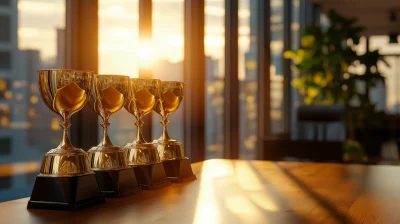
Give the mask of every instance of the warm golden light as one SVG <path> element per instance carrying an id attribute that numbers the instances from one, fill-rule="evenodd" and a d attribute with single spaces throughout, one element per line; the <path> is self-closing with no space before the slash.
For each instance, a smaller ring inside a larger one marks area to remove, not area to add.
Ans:
<path id="1" fill-rule="evenodd" d="M 0 91 L 2 92 L 6 90 L 7 88 L 7 84 L 6 80 L 0 80 Z"/>
<path id="2" fill-rule="evenodd" d="M 234 176 L 234 169 L 232 164 L 226 163 L 220 161 L 217 160 L 213 161 L 209 161 L 203 165 L 202 170 L 202 178 L 197 181 L 201 181 L 199 194 L 197 199 L 197 203 L 195 213 L 195 217 L 193 223 L 206 223 L 210 224 L 215 223 L 220 223 L 220 220 L 215 191 L 214 187 L 215 181 L 221 178 L 230 177 Z M 216 166 L 219 169 L 215 169 Z"/>
<path id="3" fill-rule="evenodd" d="M 23 174 L 32 173 L 37 171 L 40 169 L 41 163 L 37 161 L 30 161 L 26 162 L 18 162 L 14 163 L 2 164 L 0 166 L 0 177 L 9 177 L 13 175 Z"/>
<path id="4" fill-rule="evenodd" d="M 10 122 L 8 117 L 4 116 L 2 116 L 0 120 L 1 126 L 6 127 L 8 126 Z"/>
<path id="5" fill-rule="evenodd" d="M 142 68 L 150 68 L 153 64 L 154 59 L 153 58 L 152 46 L 150 42 L 151 41 L 142 41 L 140 44 L 139 50 L 140 66 Z"/>
<path id="6" fill-rule="evenodd" d="M 38 97 L 36 96 L 31 96 L 30 99 L 30 103 L 33 104 L 37 104 L 38 102 Z"/>
<path id="7" fill-rule="evenodd" d="M 52 120 L 50 126 L 51 130 L 56 131 L 60 130 L 61 128 L 59 124 L 61 122 L 59 118 L 52 118 Z"/>
<path id="8" fill-rule="evenodd" d="M 8 90 L 4 93 L 4 98 L 8 100 L 12 98 L 12 92 Z"/>
<path id="9" fill-rule="evenodd" d="M 33 108 L 29 108 L 28 111 L 28 115 L 31 119 L 32 118 L 36 116 L 36 110 Z"/>
<path id="10" fill-rule="evenodd" d="M 258 176 L 257 172 L 253 170 L 251 163 L 247 161 L 227 162 L 220 160 L 210 160 L 203 164 L 200 181 L 200 188 L 193 223 L 221 223 L 220 214 L 229 211 L 229 214 L 234 214 L 238 223 L 261 223 L 267 212 L 272 214 L 280 210 L 279 205 L 272 195 L 270 195 L 263 180 Z M 220 188 L 221 183 L 229 183 L 230 188 Z"/>

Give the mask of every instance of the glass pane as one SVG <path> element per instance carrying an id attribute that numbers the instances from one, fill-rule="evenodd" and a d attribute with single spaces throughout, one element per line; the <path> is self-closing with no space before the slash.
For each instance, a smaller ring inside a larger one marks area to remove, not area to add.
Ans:
<path id="1" fill-rule="evenodd" d="M 330 22 L 328 17 L 325 13 L 321 12 L 320 15 L 320 26 L 321 26 L 323 30 L 327 30 L 330 26 Z"/>
<path id="2" fill-rule="evenodd" d="M 9 15 L 0 15 L 0 25 L 1 29 L 0 36 L 0 43 L 2 42 L 6 42 L 6 43 L 10 42 L 10 38 L 11 30 L 10 31 L 11 24 L 10 20 L 11 16 Z"/>
<path id="3" fill-rule="evenodd" d="M 206 158 L 219 158 L 223 157 L 223 114 L 224 100 L 223 96 L 224 92 L 224 83 L 223 79 L 224 75 L 224 49 L 225 45 L 224 34 L 225 30 L 224 25 L 224 19 L 225 13 L 224 4 L 224 0 L 205 0 L 205 36 L 206 74 L 206 97 Z"/>
<path id="4" fill-rule="evenodd" d="M 370 51 L 379 50 L 379 53 L 383 55 L 391 55 L 389 56 L 385 56 L 385 59 L 389 66 L 386 66 L 382 61 L 378 65 L 378 69 L 382 74 L 385 78 L 385 85 L 379 85 L 374 88 L 370 93 L 371 101 L 377 105 L 377 110 L 384 110 L 390 114 L 400 114 L 400 92 L 398 87 L 400 86 L 400 44 L 389 44 L 389 36 L 369 36 L 369 47 Z"/>
<path id="5" fill-rule="evenodd" d="M 7 172 L 2 172 L 0 188 L 0 201 L 3 201 L 30 196 L 36 176 L 39 172 L 41 161 L 45 153 L 59 144 L 61 137 L 60 117 L 48 109 L 41 98 L 38 87 L 37 70 L 45 68 L 63 68 L 65 42 L 64 38 L 65 30 L 65 0 L 41 1 L 28 0 L 8 1 L 2 0 L 0 4 L 0 146 L 0 169 Z"/>
<path id="6" fill-rule="evenodd" d="M 153 38 L 153 53 L 155 60 L 153 73 L 153 77 L 159 79 L 169 81 L 183 81 L 183 70 L 184 48 L 184 0 L 153 0 Z M 184 138 L 183 113 L 183 105 L 181 105 L 179 109 L 169 117 L 168 132 L 171 138 L 175 139 L 183 143 Z M 160 137 L 162 127 L 160 123 L 161 119 L 160 115 L 153 113 L 153 139 Z M 184 97 L 183 104 L 185 101 Z"/>
<path id="7" fill-rule="evenodd" d="M 370 42 L 370 43 L 369 47 L 370 51 L 378 50 L 379 49 L 380 54 L 400 54 L 400 44 L 390 44 L 389 41 L 389 36 L 385 35 L 386 36 L 372 36 L 369 38 Z"/>
<path id="8" fill-rule="evenodd" d="M 291 48 L 294 52 L 295 51 L 299 48 L 300 42 L 300 0 L 293 0 L 292 2 L 292 6 L 291 19 L 292 17 L 291 26 Z M 301 102 L 300 95 L 297 89 L 291 86 L 291 94 L 293 101 L 293 103 L 291 109 L 291 138 L 293 139 L 297 139 L 297 131 L 298 133 L 297 124 L 297 108 L 300 104 Z M 294 67 L 295 66 L 291 66 L 291 71 L 292 79 L 298 78 L 299 74 Z"/>
<path id="9" fill-rule="evenodd" d="M 11 4 L 11 1 L 10 3 L 11 0 L 0 0 L 0 6 L 4 6 L 4 7 L 8 6 L 8 8 Z"/>
<path id="10" fill-rule="evenodd" d="M 369 36 L 369 50 L 372 51 L 379 50 L 379 54 L 386 55 L 385 59 L 389 66 L 388 66 L 383 62 L 378 62 L 378 69 L 381 74 L 385 77 L 385 84 L 379 83 L 375 86 L 371 88 L 370 93 L 370 99 L 372 103 L 376 106 L 376 111 L 384 111 L 390 114 L 400 114 L 400 96 L 398 88 L 400 81 L 399 76 L 400 72 L 400 68 L 398 64 L 400 57 L 400 48 L 398 44 L 389 44 L 389 36 Z M 359 55 L 366 53 L 366 38 L 362 37 L 360 40 L 360 44 L 354 47 Z M 352 66 L 353 72 L 358 73 L 365 71 L 365 67 L 359 65 L 357 66 Z M 366 88 L 359 82 L 359 89 L 363 90 Z"/>
<path id="11" fill-rule="evenodd" d="M 257 132 L 258 118 L 257 113 L 258 109 L 257 100 L 258 96 L 257 63 L 257 8 L 258 0 L 239 0 L 239 68 L 239 75 L 240 89 L 239 96 L 240 114 L 241 114 L 239 123 L 240 131 L 240 159 L 254 159 L 256 154 L 257 140 Z"/>
<path id="12" fill-rule="evenodd" d="M 385 78 L 385 84 L 380 84 L 375 87 L 370 93 L 371 102 L 376 104 L 377 110 L 383 110 L 390 114 L 400 114 L 400 92 L 399 88 L 400 84 L 400 54 L 397 56 L 386 56 L 385 59 L 389 66 L 390 67 L 386 66 L 383 62 L 378 63 L 378 68 L 379 70 Z"/>
<path id="13" fill-rule="evenodd" d="M 271 55 L 270 78 L 270 82 L 271 109 L 270 113 L 271 119 L 271 134 L 280 134 L 284 132 L 284 115 L 283 111 L 284 107 L 283 96 L 283 75 L 282 71 L 283 67 L 282 63 L 283 43 L 283 2 L 285 1 L 279 0 L 271 0 L 271 15 L 270 22 L 271 40 L 270 45 Z"/>
<path id="14" fill-rule="evenodd" d="M 128 75 L 132 77 L 138 77 L 139 45 L 138 36 L 138 0 L 99 0 L 99 7 L 99 74 L 115 74 Z M 125 145 L 129 142 L 132 142 L 134 138 L 135 126 L 134 124 L 136 121 L 133 115 L 129 114 L 125 109 L 122 109 L 111 117 L 110 122 L 109 135 L 114 144 L 121 145 Z M 99 136 L 102 136 L 102 128 L 99 126 Z"/>

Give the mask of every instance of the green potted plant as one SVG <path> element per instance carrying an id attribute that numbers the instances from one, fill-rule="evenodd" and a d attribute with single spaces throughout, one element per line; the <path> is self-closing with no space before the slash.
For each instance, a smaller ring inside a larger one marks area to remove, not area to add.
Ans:
<path id="1" fill-rule="evenodd" d="M 366 133 L 369 127 L 374 127 L 372 123 L 379 126 L 382 120 L 369 98 L 370 89 L 375 86 L 378 82 L 384 81 L 383 77 L 377 70 L 377 63 L 384 60 L 378 51 L 368 51 L 362 55 L 357 55 L 353 47 L 359 44 L 361 35 L 364 28 L 356 25 L 357 19 L 353 18 L 347 19 L 332 11 L 331 11 L 327 14 L 331 24 L 329 28 L 324 29 L 317 25 L 311 25 L 302 30 L 301 47 L 296 51 L 288 51 L 284 52 L 284 58 L 292 59 L 296 70 L 301 74 L 299 78 L 293 80 L 292 85 L 299 90 L 305 105 L 323 105 L 344 104 L 346 107 L 348 122 L 347 122 L 349 142 L 345 143 L 361 140 L 360 135 L 356 136 L 356 132 Z M 364 74 L 357 74 L 349 72 L 349 66 L 361 64 L 366 68 Z M 358 87 L 357 83 L 362 83 L 366 86 L 365 91 L 361 91 Z M 358 105 L 353 103 L 358 101 Z"/>

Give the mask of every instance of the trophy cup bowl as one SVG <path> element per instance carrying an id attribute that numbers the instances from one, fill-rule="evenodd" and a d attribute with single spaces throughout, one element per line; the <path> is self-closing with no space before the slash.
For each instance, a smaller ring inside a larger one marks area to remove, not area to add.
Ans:
<path id="1" fill-rule="evenodd" d="M 135 116 L 137 120 L 136 124 L 137 128 L 136 138 L 132 143 L 128 143 L 125 147 L 127 151 L 129 163 L 133 168 L 135 172 L 139 185 L 144 189 L 156 189 L 171 185 L 166 176 L 163 165 L 160 160 L 159 154 L 156 146 L 152 143 L 147 143 L 143 137 L 141 130 L 143 123 L 142 117 L 151 112 L 153 109 L 156 102 L 156 97 L 160 81 L 155 79 L 145 79 L 133 78 L 130 82 L 130 88 L 125 97 L 125 107 L 127 111 Z"/>
<path id="2" fill-rule="evenodd" d="M 168 179 L 172 182 L 181 182 L 196 179 L 196 176 L 194 175 L 188 158 L 184 156 L 184 150 L 181 143 L 176 140 L 170 138 L 167 129 L 168 117 L 178 109 L 183 99 L 184 91 L 184 83 L 176 81 L 163 81 L 159 84 L 158 93 L 156 96 L 156 104 L 154 109 L 162 118 L 161 124 L 163 126 L 161 138 L 153 141 L 157 146 L 160 157 L 163 162 Z"/>
<path id="3" fill-rule="evenodd" d="M 113 145 L 108 135 L 109 119 L 113 114 L 118 112 L 124 106 L 124 96 L 128 92 L 130 78 L 128 76 L 114 75 L 96 75 L 94 79 L 91 97 L 89 101 L 90 107 L 101 117 L 103 121 L 101 125 L 103 128 L 103 137 L 99 145 L 93 147 L 88 151 L 90 164 L 93 171 L 95 172 L 100 189 L 105 197 L 119 197 L 140 192 L 140 189 L 137 183 L 135 175 L 133 171 L 129 166 L 126 150 L 117 145 Z"/>
<path id="4" fill-rule="evenodd" d="M 74 210 L 89 206 L 93 204 L 104 202 L 104 198 L 102 197 L 94 174 L 89 165 L 87 153 L 81 149 L 74 147 L 71 143 L 68 134 L 68 129 L 71 125 L 69 118 L 85 106 L 90 96 L 94 74 L 90 71 L 60 70 L 38 70 L 38 83 L 41 96 L 48 108 L 61 116 L 64 121 L 60 124 L 63 128 L 63 135 L 61 143 L 55 148 L 46 153 L 42 161 L 40 173 L 36 179 L 30 200 L 28 203 L 28 208 L 58 209 L 63 210 Z"/>

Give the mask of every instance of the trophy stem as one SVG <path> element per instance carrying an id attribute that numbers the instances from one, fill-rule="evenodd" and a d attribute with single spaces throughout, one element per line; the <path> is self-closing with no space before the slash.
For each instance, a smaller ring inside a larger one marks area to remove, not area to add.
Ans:
<path id="1" fill-rule="evenodd" d="M 168 116 L 163 116 L 162 119 L 163 120 L 159 123 L 161 123 L 163 128 L 161 137 L 158 139 L 164 142 L 172 139 L 169 136 L 167 128 L 167 124 L 169 123 L 168 118 Z"/>
<path id="2" fill-rule="evenodd" d="M 101 125 L 103 128 L 103 137 L 99 145 L 104 147 L 113 146 L 113 145 L 109 137 L 108 132 L 108 128 L 110 125 L 110 123 L 108 122 L 110 115 L 110 114 L 105 112 L 104 115 L 103 117 L 102 115 L 103 123 Z"/>
<path id="3" fill-rule="evenodd" d="M 142 116 L 140 115 L 138 116 L 137 117 L 137 122 L 135 124 L 137 127 L 137 133 L 136 140 L 136 144 L 139 144 L 146 143 L 146 142 L 142 134 L 142 132 L 141 127 L 142 127 L 144 123 L 142 119 Z"/>
<path id="4" fill-rule="evenodd" d="M 63 136 L 58 148 L 65 150 L 73 150 L 74 148 L 69 138 L 68 129 L 71 125 L 71 124 L 69 121 L 69 116 L 70 118 L 69 112 L 65 111 L 61 111 L 61 116 L 62 114 L 63 122 L 59 124 L 63 129 Z"/>

